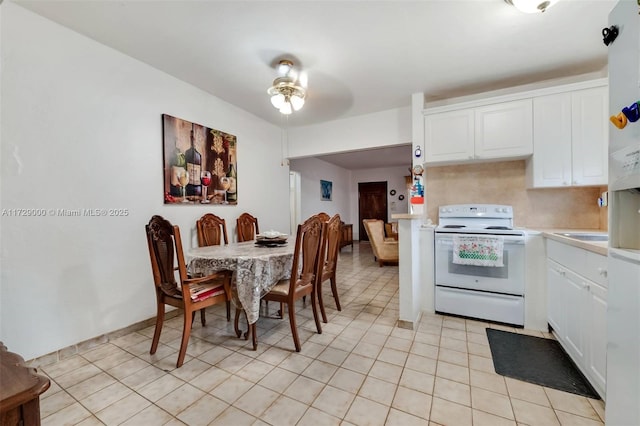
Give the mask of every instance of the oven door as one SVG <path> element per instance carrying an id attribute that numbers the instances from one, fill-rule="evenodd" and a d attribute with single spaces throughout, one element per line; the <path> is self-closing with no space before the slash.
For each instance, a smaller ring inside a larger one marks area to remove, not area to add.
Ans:
<path id="1" fill-rule="evenodd" d="M 525 259 L 525 240 L 524 236 L 502 235 L 504 239 L 503 267 L 464 265 L 453 263 L 453 233 L 435 233 L 435 284 L 449 287 L 514 295 L 524 295 Z"/>

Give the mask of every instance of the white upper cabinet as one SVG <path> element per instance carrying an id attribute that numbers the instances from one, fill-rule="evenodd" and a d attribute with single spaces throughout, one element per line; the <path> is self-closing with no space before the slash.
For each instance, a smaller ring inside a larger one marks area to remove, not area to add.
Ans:
<path id="1" fill-rule="evenodd" d="M 532 138 L 532 107 L 531 98 L 517 101 L 496 103 L 489 105 L 472 108 L 466 108 L 450 111 L 425 115 L 425 163 L 458 163 L 473 160 L 485 160 L 523 157 L 532 154 L 533 149 Z"/>
<path id="2" fill-rule="evenodd" d="M 608 132 L 609 128 L 608 87 L 598 87 L 596 88 L 572 92 L 572 185 L 606 185 L 608 181 Z"/>
<path id="3" fill-rule="evenodd" d="M 423 122 L 425 162 L 432 165 L 461 164 L 466 162 L 518 159 L 527 159 L 527 186 L 532 187 L 597 186 L 608 184 L 608 87 L 606 77 L 595 80 L 585 81 L 484 98 L 473 96 L 471 100 L 447 103 L 427 108 L 415 113 L 418 118 L 422 112 Z"/>
<path id="4" fill-rule="evenodd" d="M 548 187 L 607 185 L 608 100 L 607 87 L 601 86 L 592 88 L 535 97 L 533 101 L 533 128 L 534 146 L 533 157 L 527 161 L 527 183 L 529 187 L 539 188 Z"/>
<path id="5" fill-rule="evenodd" d="M 531 99 L 507 102 L 480 107 L 475 109 L 475 159 L 487 159 L 511 157 L 519 157 L 531 155 L 533 151 L 532 112 L 532 103 Z"/>
<path id="6" fill-rule="evenodd" d="M 464 109 L 462 110 L 452 111 L 425 116 L 425 159 L 426 163 L 437 162 L 467 161 L 474 158 L 474 113 L 473 109 Z"/>

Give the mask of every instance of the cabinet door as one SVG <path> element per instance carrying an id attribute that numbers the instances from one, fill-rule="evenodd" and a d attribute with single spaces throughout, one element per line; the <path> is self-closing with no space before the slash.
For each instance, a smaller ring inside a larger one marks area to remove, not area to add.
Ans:
<path id="1" fill-rule="evenodd" d="M 583 278 L 567 269 L 565 277 L 565 295 L 566 325 L 564 334 L 566 346 L 565 348 L 576 364 L 580 366 L 585 366 L 585 342 L 586 308 L 588 304 L 587 297 L 588 297 L 587 284 Z"/>
<path id="2" fill-rule="evenodd" d="M 547 259 L 547 293 L 548 309 L 547 316 L 549 324 L 560 338 L 564 338 L 565 328 L 565 309 L 564 305 L 565 297 L 564 293 L 565 279 L 565 269 L 555 262 Z"/>
<path id="3" fill-rule="evenodd" d="M 533 170 L 527 170 L 529 179 L 528 186 L 533 187 L 559 187 L 571 185 L 572 152 L 571 106 L 572 98 L 569 92 L 533 98 L 533 157 L 527 167 Z"/>
<path id="4" fill-rule="evenodd" d="M 476 126 L 475 131 L 475 155 L 477 159 L 486 159 L 527 156 L 533 154 L 533 122 L 532 103 L 531 99 L 500 103 L 476 108 L 475 113 Z"/>
<path id="5" fill-rule="evenodd" d="M 572 185 L 606 185 L 608 181 L 608 131 L 609 127 L 608 112 L 608 87 L 598 87 L 572 92 L 572 156 L 573 160 L 572 167 Z"/>
<path id="6" fill-rule="evenodd" d="M 597 284 L 589 282 L 589 312 L 587 326 L 588 339 L 587 352 L 587 371 L 593 385 L 600 394 L 604 396 L 606 385 L 606 363 L 607 341 L 607 290 Z"/>
<path id="7" fill-rule="evenodd" d="M 474 153 L 474 115 L 472 109 L 464 109 L 462 110 L 426 115 L 424 119 L 425 131 L 425 163 L 432 163 L 462 161 L 473 159 Z"/>

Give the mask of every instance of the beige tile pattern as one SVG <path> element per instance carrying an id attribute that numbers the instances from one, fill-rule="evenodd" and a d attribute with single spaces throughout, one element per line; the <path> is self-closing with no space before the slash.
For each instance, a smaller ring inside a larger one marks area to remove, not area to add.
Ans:
<path id="1" fill-rule="evenodd" d="M 597 199 L 607 187 L 582 187 L 560 188 L 527 189 L 525 178 L 525 160 L 431 167 L 425 185 L 429 218 L 436 223 L 438 219 L 438 207 L 442 205 L 466 203 L 489 203 L 510 205 L 514 206 L 514 221 L 516 225 L 535 228 L 600 229 L 607 230 L 607 211 L 597 206 Z M 548 209 L 549 204 L 554 206 L 553 210 Z"/>
<path id="2" fill-rule="evenodd" d="M 207 310 L 207 327 L 195 322 L 184 365 L 178 370 L 175 366 L 183 318 L 173 314 L 166 319 L 158 351 L 152 356 L 148 353 L 153 332 L 153 322 L 146 321 L 142 328 L 129 327 L 113 336 L 105 336 L 63 350 L 65 356 L 46 356 L 32 362 L 52 380 L 50 389 L 41 396 L 42 425 L 128 425 L 257 425 L 339 426 L 384 425 L 420 426 L 459 425 L 577 425 L 594 426 L 603 424 L 604 408 L 602 401 L 593 400 L 504 377 L 495 373 L 485 330 L 490 327 L 537 335 L 532 331 L 505 327 L 474 320 L 424 313 L 414 330 L 395 327 L 398 316 L 398 267 L 381 267 L 374 262 L 369 245 L 355 243 L 353 249 L 342 249 L 337 277 L 343 311 L 336 311 L 328 285 L 323 289 L 329 323 L 323 325 L 323 334 L 317 335 L 309 303 L 298 308 L 298 327 L 303 345 L 300 354 L 294 351 L 288 321 L 261 317 L 258 323 L 259 346 L 257 351 L 251 350 L 250 342 L 235 337 L 232 325 L 226 322 L 224 306 Z M 270 303 L 269 310 L 278 308 Z"/>

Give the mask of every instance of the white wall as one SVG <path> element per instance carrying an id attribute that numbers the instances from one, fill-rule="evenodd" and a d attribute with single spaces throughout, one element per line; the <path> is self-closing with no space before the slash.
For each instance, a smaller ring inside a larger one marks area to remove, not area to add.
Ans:
<path id="1" fill-rule="evenodd" d="M 411 106 L 400 108 L 333 121 L 316 125 L 292 128 L 288 132 L 288 158 L 294 158 L 307 157 L 321 154 L 354 151 L 395 145 L 412 142 Z"/>
<path id="2" fill-rule="evenodd" d="M 351 187 L 350 183 L 351 173 L 347 170 L 321 160 L 313 158 L 298 159 L 290 160 L 290 170 L 300 172 L 301 182 L 301 217 L 302 221 L 311 216 L 323 211 L 332 216 L 335 214 L 340 214 L 342 220 L 347 223 L 351 222 L 350 211 Z M 320 180 L 326 180 L 331 181 L 333 190 L 331 201 L 322 201 L 320 194 Z"/>
<path id="3" fill-rule="evenodd" d="M 350 171 L 318 159 L 312 158 L 290 159 L 290 170 L 299 172 L 301 176 L 301 190 L 302 220 L 323 210 L 331 215 L 338 213 L 344 222 L 354 224 L 353 231 L 355 240 L 359 239 L 358 218 L 358 183 L 367 182 L 386 181 L 388 185 L 387 201 L 388 205 L 388 218 L 390 222 L 392 213 L 408 213 L 408 198 L 404 176 L 409 175 L 408 164 L 406 168 L 400 167 L 354 170 Z M 333 181 L 333 200 L 329 202 L 320 200 L 320 179 Z M 393 197 L 389 193 L 393 188 L 397 191 Z M 405 199 L 401 201 L 397 198 L 404 193 Z"/>
<path id="4" fill-rule="evenodd" d="M 289 229 L 289 169 L 281 166 L 280 129 L 168 75 L 25 10 L 9 1 L 1 5 L 1 153 L 1 226 L 0 339 L 11 350 L 28 360 L 155 316 L 155 302 L 144 228 L 152 214 L 159 214 L 180 226 L 187 247 L 196 218 L 209 211 L 227 219 L 229 233 L 235 236 L 235 218 L 245 210 L 257 216 L 263 229 Z M 238 206 L 180 206 L 163 204 L 162 138 L 161 117 L 163 112 L 236 135 L 238 140 Z M 90 208 L 129 210 L 125 217 L 16 217 L 7 211 L 33 208 L 44 210 Z"/>

